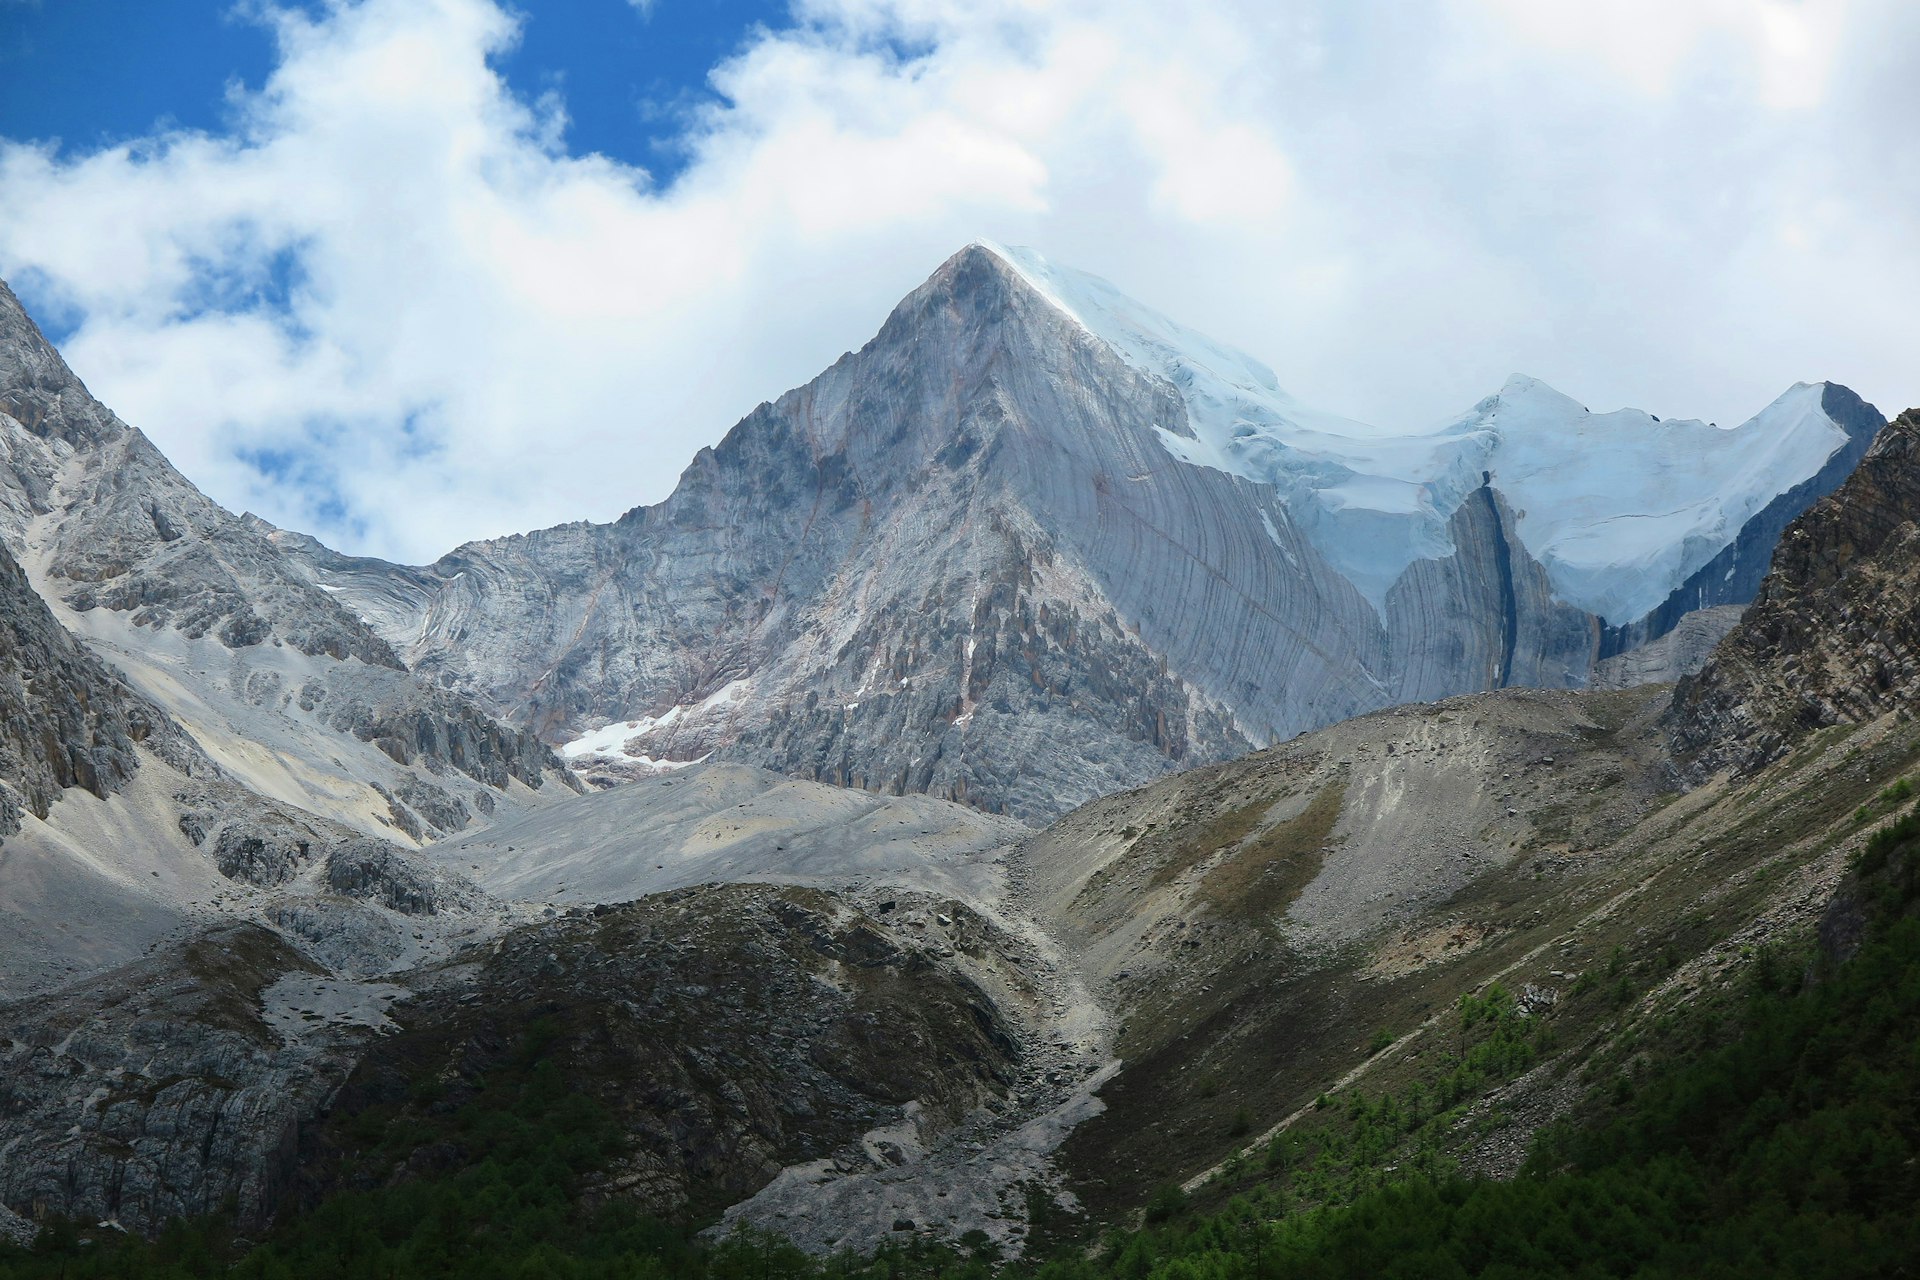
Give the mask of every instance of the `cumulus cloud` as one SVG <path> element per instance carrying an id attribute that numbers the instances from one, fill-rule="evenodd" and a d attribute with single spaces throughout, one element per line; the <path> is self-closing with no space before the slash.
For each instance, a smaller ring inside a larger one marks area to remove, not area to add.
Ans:
<path id="1" fill-rule="evenodd" d="M 229 134 L 169 133 L 79 156 L 25 141 L 0 144 L 0 271 L 72 330 L 66 354 L 88 384 L 219 498 L 356 549 L 420 561 L 470 537 L 619 512 L 665 495 L 683 464 L 755 403 L 802 381 L 874 331 L 890 305 L 964 241 L 981 236 L 1037 246 L 1266 359 L 1294 391 L 1333 409 L 1410 426 L 1448 417 L 1523 368 L 1591 401 L 1734 421 L 1798 378 L 1833 377 L 1897 405 L 1907 396 L 1913 327 L 1899 300 L 1920 285 L 1920 236 L 1910 215 L 1920 182 L 1898 123 L 1915 117 L 1906 60 L 1920 27 L 1895 0 L 1681 0 L 1601 6 L 1534 0 L 1438 0 L 1401 6 L 1386 32 L 1338 0 L 1175 7 L 1134 0 L 796 0 L 791 26 L 754 33 L 711 77 L 721 101 L 675 123 L 683 165 L 667 185 L 634 167 L 565 150 L 565 101 L 517 98 L 490 66 L 522 21 L 488 0 L 347 0 L 319 13 L 269 11 L 281 58 L 261 92 L 237 97 Z"/>

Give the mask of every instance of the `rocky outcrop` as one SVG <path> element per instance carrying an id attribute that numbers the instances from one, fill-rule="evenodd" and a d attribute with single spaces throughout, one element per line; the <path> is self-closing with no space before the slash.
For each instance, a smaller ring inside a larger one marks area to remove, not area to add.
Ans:
<path id="1" fill-rule="evenodd" d="M 1742 605 L 1717 605 L 1683 615 L 1671 630 L 1653 640 L 1599 661 L 1588 684 L 1598 690 L 1617 690 L 1658 683 L 1670 683 L 1697 673 L 1705 666 L 1714 648 L 1739 622 L 1745 611 Z"/>
<path id="2" fill-rule="evenodd" d="M 813 1160 L 871 1165 L 884 1128 L 901 1126 L 896 1142 L 919 1143 L 1006 1091 L 1018 1052 L 1011 1029 L 992 999 L 960 970 L 950 945 L 913 937 L 827 893 L 763 885 L 686 889 L 622 907 L 580 912 L 513 933 L 484 962 L 472 983 L 429 993 L 398 1012 L 405 1030 L 376 1044 L 342 1089 L 322 1126 L 311 1129 L 301 1156 L 309 1193 L 400 1179 L 473 1159 L 449 1118 L 484 1089 L 539 1059 L 551 1064 L 567 1088 L 593 1099 L 618 1126 L 620 1152 L 579 1194 L 614 1199 L 663 1218 L 700 1217 L 760 1189 L 784 1167 Z M 362 1113 L 397 1109 L 417 1143 L 368 1152 Z M 953 924 L 977 939 L 983 926 L 977 919 Z"/>
<path id="3" fill-rule="evenodd" d="M 1861 722 L 1912 705 L 1920 691 L 1920 411 L 1910 411 L 1884 429 L 1848 482 L 1796 520 L 1782 537 L 1755 602 L 1698 675 L 1679 683 L 1669 723 L 1675 750 L 1696 779 L 1727 768 L 1746 772 L 1780 756 L 1813 730 L 1829 725 Z"/>
<path id="4" fill-rule="evenodd" d="M 297 704 L 336 731 L 372 744 L 399 765 L 423 767 L 434 773 L 459 773 L 499 790 L 514 778 L 535 789 L 541 786 L 549 772 L 560 778 L 563 785 L 575 785 L 554 753 L 529 732 L 509 728 L 458 695 L 410 677 L 395 678 L 378 671 L 351 671 L 307 681 L 296 694 Z M 400 780 L 396 788 L 404 802 L 436 812 L 428 821 L 438 830 L 451 831 L 464 824 L 443 789 L 440 798 L 426 793 L 417 774 Z"/>
<path id="5" fill-rule="evenodd" d="M 187 765 L 198 753 L 162 712 L 132 690 L 57 623 L 12 556 L 0 546 L 0 839 L 19 830 L 23 811 L 43 819 L 64 790 L 78 786 L 102 798 L 121 789 L 139 766 L 136 744 L 147 742 Z"/>
<path id="6" fill-rule="evenodd" d="M 356 900 L 373 902 L 406 916 L 433 915 L 449 909 L 471 909 L 481 904 L 486 896 L 476 886 L 447 870 L 379 841 L 358 840 L 331 850 L 326 859 L 325 884 L 330 891 Z"/>
<path id="7" fill-rule="evenodd" d="M 343 1078 L 378 1015 L 268 1021 L 267 1007 L 302 979 L 317 980 L 316 968 L 270 931 L 246 923 L 223 926 L 68 992 L 0 1006 L 0 1202 L 26 1217 L 60 1216 L 114 1222 L 131 1231 L 153 1233 L 169 1219 L 232 1210 L 242 1225 L 260 1226 L 283 1191 L 299 1128 Z"/>
<path id="8" fill-rule="evenodd" d="M 177 791 L 173 798 L 179 809 L 178 826 L 191 845 L 208 853 L 222 876 L 260 888 L 274 888 L 292 882 L 336 846 L 363 841 L 352 829 L 322 820 L 309 813 L 253 795 L 226 778 L 217 778 Z"/>

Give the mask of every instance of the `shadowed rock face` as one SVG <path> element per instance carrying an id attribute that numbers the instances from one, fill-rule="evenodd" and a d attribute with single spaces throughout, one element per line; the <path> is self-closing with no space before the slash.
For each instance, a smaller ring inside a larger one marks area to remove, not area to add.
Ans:
<path id="1" fill-rule="evenodd" d="M 990 248 L 960 252 L 896 308 L 876 337 L 807 385 L 759 408 L 693 461 L 672 497 L 607 525 L 577 524 L 467 545 L 424 569 L 340 556 L 297 534 L 276 539 L 422 670 L 552 741 L 631 721 L 630 751 L 658 760 L 727 759 L 819 781 L 896 793 L 925 792 L 1026 819 L 1051 817 L 1084 800 L 1387 705 L 1513 685 L 1562 688 L 1584 684 L 1605 639 L 1598 619 L 1561 601 L 1517 534 L 1518 516 L 1490 479 L 1451 515 L 1451 554 L 1413 562 L 1375 609 L 1300 530 L 1276 489 L 1173 457 L 1165 438 L 1190 434 L 1187 404 L 1175 385 L 1128 362 Z M 1744 565 L 1832 475 L 1771 506 L 1741 545 Z M 1635 632 L 1634 644 L 1673 625 L 1663 614 Z M 1723 575 L 1706 594 L 1718 598 L 1747 580 Z M 1860 447 L 1878 418 L 1860 405 Z"/>
<path id="2" fill-rule="evenodd" d="M 193 752 L 164 714 L 130 689 L 57 623 L 12 556 L 0 546 L 0 839 L 19 830 L 23 810 L 43 819 L 64 790 L 78 786 L 102 798 L 121 789 L 139 765 L 136 743 L 147 742 L 187 763 Z"/>
<path id="3" fill-rule="evenodd" d="M 316 968 L 272 932 L 236 923 L 57 995 L 0 1005 L 0 1086 L 7 1104 L 0 1112 L 0 1199 L 24 1213 L 114 1220 L 133 1231 L 153 1232 L 173 1216 L 193 1217 L 233 1206 L 244 1223 L 259 1224 L 280 1192 L 285 1171 L 279 1153 L 291 1150 L 298 1126 L 344 1078 L 367 1027 L 316 1022 L 309 1032 L 283 1039 L 263 1018 L 265 994 L 289 976 L 313 976 Z"/>
<path id="4" fill-rule="evenodd" d="M 1697 676 L 1679 683 L 1670 719 L 1673 745 L 1695 777 L 1705 777 L 1725 767 L 1747 772 L 1783 754 L 1807 734 L 1823 726 L 1863 722 L 1913 702 L 1920 689 L 1920 411 L 1910 410 L 1885 428 L 1847 482 L 1796 520 L 1782 536 L 1756 601 Z"/>

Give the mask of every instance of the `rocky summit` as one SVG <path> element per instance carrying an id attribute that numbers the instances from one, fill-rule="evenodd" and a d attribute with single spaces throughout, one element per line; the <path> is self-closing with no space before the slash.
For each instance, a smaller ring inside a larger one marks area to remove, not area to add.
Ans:
<path id="1" fill-rule="evenodd" d="M 95 399 L 0 289 L 0 1273 L 527 1274 L 632 1264 L 636 1274 L 1165 1276 L 1406 1273 L 1530 1274 L 1587 1265 L 1595 1239 L 1666 1275 L 1735 1255 L 1803 1272 L 1832 1238 L 1883 1272 L 1914 1251 L 1911 1047 L 1920 1030 L 1915 587 L 1920 568 L 1920 415 L 1888 423 L 1843 387 L 1800 383 L 1739 427 L 1595 412 L 1526 377 L 1428 432 L 1390 433 L 1300 405 L 1260 365 L 1025 249 L 965 248 L 898 306 L 873 340 L 700 452 L 669 499 L 607 525 L 577 524 L 468 545 L 423 568 L 357 558 L 218 506 Z"/>

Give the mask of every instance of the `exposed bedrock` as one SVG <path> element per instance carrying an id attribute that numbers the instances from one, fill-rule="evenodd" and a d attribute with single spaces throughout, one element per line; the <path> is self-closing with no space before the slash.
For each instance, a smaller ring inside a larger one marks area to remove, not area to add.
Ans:
<path id="1" fill-rule="evenodd" d="M 1834 494 L 1812 507 L 1785 531 L 1758 597 L 1699 674 L 1678 684 L 1669 721 L 1674 748 L 1695 778 L 1726 768 L 1747 772 L 1784 754 L 1814 729 L 1861 722 L 1913 704 L 1920 687 L 1920 411 L 1909 411 L 1883 430 L 1855 472 Z"/>

